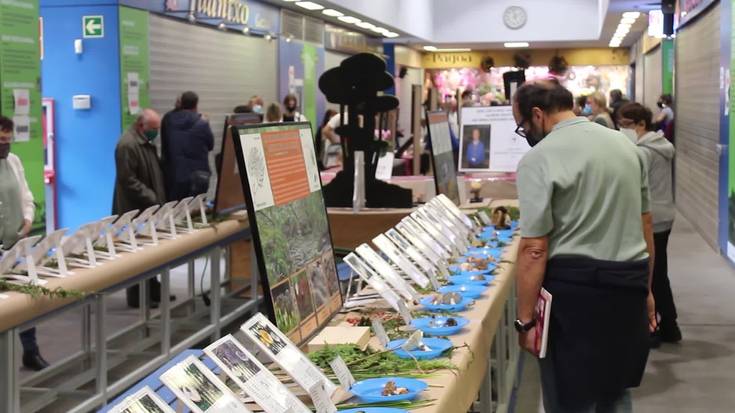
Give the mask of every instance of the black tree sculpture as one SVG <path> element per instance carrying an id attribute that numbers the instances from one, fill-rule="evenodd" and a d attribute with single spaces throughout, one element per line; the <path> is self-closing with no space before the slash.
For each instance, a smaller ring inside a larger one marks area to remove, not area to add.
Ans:
<path id="1" fill-rule="evenodd" d="M 374 179 L 379 156 L 384 144 L 381 140 L 375 138 L 376 116 L 397 108 L 399 103 L 395 96 L 377 94 L 393 86 L 393 76 L 386 71 L 386 62 L 375 54 L 362 53 L 347 58 L 338 66 L 327 71 L 319 78 L 319 87 L 330 103 L 340 104 L 341 123 L 335 132 L 341 137 L 343 160 L 343 170 L 323 189 L 327 207 L 351 207 L 354 187 L 354 151 L 364 151 L 366 206 L 374 208 L 397 207 L 412 207 L 412 194 L 409 190 Z"/>

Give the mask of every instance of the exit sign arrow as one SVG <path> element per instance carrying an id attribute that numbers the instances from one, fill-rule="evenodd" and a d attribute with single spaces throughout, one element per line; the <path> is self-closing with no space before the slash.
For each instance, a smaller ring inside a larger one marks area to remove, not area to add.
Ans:
<path id="1" fill-rule="evenodd" d="M 103 16 L 83 16 L 83 38 L 100 38 L 104 37 L 104 23 Z"/>

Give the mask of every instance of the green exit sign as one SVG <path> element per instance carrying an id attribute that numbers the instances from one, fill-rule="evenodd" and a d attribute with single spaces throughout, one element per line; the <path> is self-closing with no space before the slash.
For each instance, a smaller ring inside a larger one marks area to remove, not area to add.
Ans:
<path id="1" fill-rule="evenodd" d="M 104 23 L 103 16 L 83 16 L 83 38 L 104 38 Z"/>

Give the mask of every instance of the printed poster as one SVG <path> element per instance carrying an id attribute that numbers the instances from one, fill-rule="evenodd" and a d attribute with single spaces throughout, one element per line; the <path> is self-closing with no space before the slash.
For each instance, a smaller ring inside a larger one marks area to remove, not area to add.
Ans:
<path id="1" fill-rule="evenodd" d="M 459 204 L 459 193 L 457 181 L 457 169 L 455 164 L 447 113 L 443 112 L 428 112 L 429 133 L 431 144 L 433 167 L 437 193 L 446 195 L 455 202 Z"/>
<path id="2" fill-rule="evenodd" d="M 467 172 L 515 172 L 521 159 L 530 148 L 525 139 L 515 133 L 517 126 L 513 115 L 511 106 L 492 106 L 488 107 L 472 107 L 462 108 L 462 124 L 460 130 L 460 139 L 459 170 Z"/>

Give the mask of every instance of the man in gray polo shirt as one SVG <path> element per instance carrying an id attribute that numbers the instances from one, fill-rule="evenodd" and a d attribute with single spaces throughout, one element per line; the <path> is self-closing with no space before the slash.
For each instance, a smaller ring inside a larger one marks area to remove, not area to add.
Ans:
<path id="1" fill-rule="evenodd" d="M 516 323 L 521 346 L 532 351 L 535 338 L 534 309 L 541 286 L 553 295 L 547 355 L 540 363 L 546 412 L 625 412 L 633 409 L 628 388 L 639 386 L 644 371 L 649 349 L 649 332 L 655 329 L 655 315 L 650 286 L 650 270 L 649 259 L 652 255 L 652 229 L 645 164 L 635 146 L 623 134 L 574 116 L 572 94 L 556 82 L 544 81 L 525 84 L 514 94 L 513 111 L 518 127 L 516 132 L 527 139 L 532 148 L 519 164 L 517 181 L 521 214 L 521 240 L 518 256 L 518 319 Z"/>

